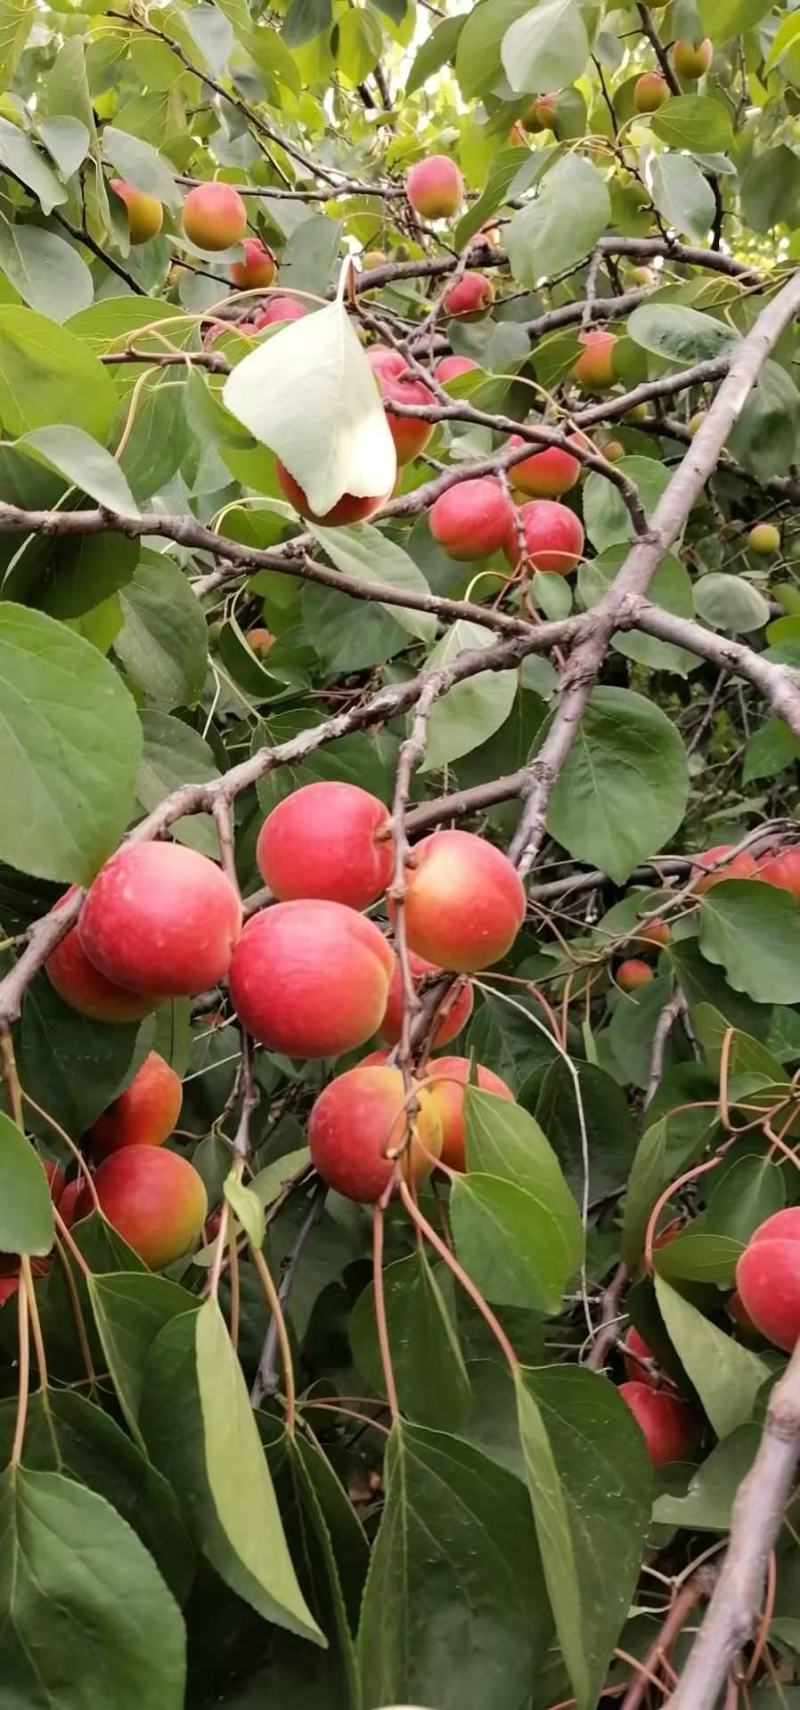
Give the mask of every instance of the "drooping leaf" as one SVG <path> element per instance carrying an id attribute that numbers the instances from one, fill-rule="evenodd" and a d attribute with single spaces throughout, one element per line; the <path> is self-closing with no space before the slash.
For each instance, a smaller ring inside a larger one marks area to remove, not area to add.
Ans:
<path id="1" fill-rule="evenodd" d="M 418 1423 L 451 1430 L 462 1423 L 471 1402 L 469 1381 L 450 1306 L 441 1285 L 422 1252 L 417 1251 L 387 1267 L 384 1276 L 384 1295 L 392 1362 L 401 1405 L 405 1413 Z M 384 1381 L 376 1328 L 374 1287 L 370 1284 L 359 1298 L 349 1321 L 349 1334 L 355 1362 L 379 1394 L 383 1391 Z"/>
<path id="2" fill-rule="evenodd" d="M 153 555 L 141 562 L 120 596 L 124 617 L 123 626 L 114 640 L 114 648 L 132 682 L 147 695 L 154 704 L 167 710 L 191 703 L 198 697 L 204 683 L 207 659 L 207 628 L 199 603 L 193 595 L 183 574 L 165 556 Z"/>
<path id="3" fill-rule="evenodd" d="M 692 1476 L 684 1496 L 665 1493 L 655 1500 L 653 1515 L 655 1522 L 699 1531 L 724 1532 L 729 1528 L 732 1506 L 739 1487 L 750 1468 L 761 1437 L 760 1427 L 755 1424 L 746 1424 L 738 1427 L 719 1443 Z"/>
<path id="4" fill-rule="evenodd" d="M 713 191 L 697 165 L 689 156 L 670 152 L 655 157 L 651 164 L 650 179 L 654 204 L 666 222 L 693 241 L 703 241 L 712 225 L 715 211 Z"/>
<path id="5" fill-rule="evenodd" d="M 457 1254 L 469 1275 L 491 1302 L 554 1314 L 560 1310 L 564 1291 L 576 1268 L 572 1243 L 566 1237 L 560 1219 L 543 1200 L 513 1182 L 473 1171 L 453 1184 L 449 1206 Z"/>
<path id="6" fill-rule="evenodd" d="M 428 727 L 428 737 L 422 771 L 437 770 L 477 747 L 494 735 L 510 714 L 518 686 L 517 675 L 514 670 L 495 672 L 480 672 L 455 685 L 433 705 Z M 494 639 L 493 632 L 471 622 L 458 619 L 428 656 L 427 669 L 432 670 L 452 664 L 461 653 L 490 646 Z"/>
<path id="7" fill-rule="evenodd" d="M 33 1147 L 19 1128 L 4 1112 L 0 1111 L 0 1252 L 33 1255 L 46 1255 L 53 1245 L 54 1233 L 53 1213 L 48 1184 L 41 1162 Z"/>
<path id="8" fill-rule="evenodd" d="M 143 1272 L 92 1276 L 88 1281 L 89 1294 L 100 1339 L 121 1407 L 133 1436 L 141 1442 L 138 1418 L 148 1354 L 160 1330 L 175 1317 L 193 1311 L 193 1301 L 187 1291 L 167 1278 Z"/>
<path id="9" fill-rule="evenodd" d="M 751 1419 L 757 1392 L 769 1376 L 769 1367 L 760 1358 L 717 1327 L 657 1273 L 654 1281 L 658 1305 L 671 1340 L 696 1390 L 716 1434 L 722 1438 Z"/>
<path id="10" fill-rule="evenodd" d="M 515 214 L 508 230 L 508 250 L 512 273 L 519 284 L 532 288 L 539 279 L 570 267 L 590 251 L 604 231 L 611 217 L 611 206 L 606 184 L 596 168 L 582 156 L 570 153 L 563 156 L 544 177 L 536 198 Z"/>
<path id="11" fill-rule="evenodd" d="M 503 37 L 501 50 L 503 65 L 512 88 L 517 92 L 545 93 L 571 84 L 583 73 L 589 53 L 588 35 L 577 0 L 539 0 L 539 4 L 512 23 Z"/>
<path id="12" fill-rule="evenodd" d="M 583 1235 L 576 1201 L 567 1185 L 555 1152 L 536 1120 L 515 1103 L 468 1084 L 464 1098 L 467 1169 L 514 1183 L 538 1199 L 559 1224 L 575 1270 L 579 1266 L 583 1250 Z"/>
<path id="13" fill-rule="evenodd" d="M 430 592 L 425 578 L 411 557 L 398 545 L 369 524 L 361 523 L 344 528 L 327 529 L 314 525 L 312 531 L 336 567 L 344 573 L 371 581 L 379 581 L 419 596 Z M 384 610 L 411 635 L 430 642 L 436 634 L 435 616 L 388 603 Z"/>
<path id="14" fill-rule="evenodd" d="M 699 943 L 704 956 L 724 969 L 727 980 L 735 990 L 745 992 L 758 1003 L 794 1004 L 800 1001 L 800 907 L 792 895 L 773 886 L 746 880 L 724 880 L 705 893 L 700 904 Z"/>

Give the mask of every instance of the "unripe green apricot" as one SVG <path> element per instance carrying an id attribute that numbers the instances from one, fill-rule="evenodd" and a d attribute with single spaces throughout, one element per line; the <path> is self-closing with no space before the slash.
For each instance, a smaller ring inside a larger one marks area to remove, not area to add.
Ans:
<path id="1" fill-rule="evenodd" d="M 773 556 L 780 549 L 780 534 L 778 529 L 774 524 L 760 523 L 754 526 L 748 534 L 746 543 L 749 551 L 759 556 Z"/>

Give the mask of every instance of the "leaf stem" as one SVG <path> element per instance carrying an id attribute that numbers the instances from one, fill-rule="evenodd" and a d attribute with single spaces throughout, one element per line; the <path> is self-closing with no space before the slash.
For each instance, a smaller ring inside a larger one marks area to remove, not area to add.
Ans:
<path id="1" fill-rule="evenodd" d="M 493 1311 L 476 1285 L 420 1210 L 402 1177 L 399 1186 L 403 1203 L 412 1219 L 447 1265 L 480 1312 L 503 1352 L 511 1373 L 515 1378 L 520 1369 L 520 1362 L 510 1341 Z"/>
<path id="2" fill-rule="evenodd" d="M 286 1323 L 277 1289 L 266 1261 L 261 1251 L 251 1245 L 251 1252 L 276 1328 L 283 1370 L 286 1411 L 285 1424 L 289 1437 L 294 1437 L 296 1424 L 296 1390 L 291 1351 Z"/>

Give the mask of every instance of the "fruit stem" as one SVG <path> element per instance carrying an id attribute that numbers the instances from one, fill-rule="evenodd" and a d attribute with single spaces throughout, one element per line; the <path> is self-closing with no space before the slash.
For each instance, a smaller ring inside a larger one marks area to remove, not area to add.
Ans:
<path id="1" fill-rule="evenodd" d="M 387 1399 L 393 1421 L 398 1419 L 400 1410 L 391 1353 L 383 1283 L 384 1225 L 383 1199 L 373 1207 L 373 1283 L 377 1334 Z M 396 1178 L 401 1180 L 401 1193 L 403 1188 L 399 1167 L 395 1165 L 392 1181 L 393 1188 Z"/>
<path id="2" fill-rule="evenodd" d="M 8 1096 L 13 1119 L 19 1128 L 24 1131 L 21 1088 L 17 1071 L 13 1044 L 8 1026 L 4 1026 L 0 1032 L 0 1070 Z"/>
<path id="3" fill-rule="evenodd" d="M 22 1098 L 40 1118 L 48 1124 L 71 1153 L 77 1164 L 80 1172 L 83 1176 L 92 1199 L 94 1211 L 101 1211 L 93 1176 L 79 1148 L 59 1123 L 23 1089 Z"/>
<path id="4" fill-rule="evenodd" d="M 285 1400 L 285 1424 L 289 1437 L 294 1437 L 296 1424 L 296 1388 L 288 1332 L 278 1293 L 268 1266 L 261 1250 L 251 1246 L 251 1253 L 275 1324 L 283 1369 Z"/>
<path id="5" fill-rule="evenodd" d="M 520 1369 L 520 1362 L 502 1326 L 480 1291 L 416 1204 L 406 1184 L 401 1178 L 399 1185 L 400 1194 L 406 1209 L 414 1222 L 447 1265 L 478 1309 L 501 1348 L 512 1375 L 516 1376 Z"/>

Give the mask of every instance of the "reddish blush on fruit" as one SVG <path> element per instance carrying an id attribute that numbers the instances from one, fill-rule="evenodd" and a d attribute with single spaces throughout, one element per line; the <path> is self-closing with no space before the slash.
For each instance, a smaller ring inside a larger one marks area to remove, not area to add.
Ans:
<path id="1" fill-rule="evenodd" d="M 617 983 L 624 992 L 631 993 L 650 983 L 654 977 L 652 968 L 645 962 L 636 958 L 629 958 L 622 962 L 617 971 L 616 977 Z"/>
<path id="2" fill-rule="evenodd" d="M 396 414 L 389 406 L 393 402 L 409 406 L 430 406 L 434 399 L 427 385 L 419 379 L 407 374 L 407 364 L 401 353 L 382 346 L 373 346 L 366 353 L 382 396 L 386 404 L 386 417 L 394 441 L 398 464 L 402 466 L 415 458 L 429 441 L 433 431 L 433 423 Z"/>
<path id="3" fill-rule="evenodd" d="M 253 326 L 257 332 L 267 326 L 297 320 L 304 318 L 309 311 L 298 301 L 290 297 L 282 295 L 277 295 L 272 297 L 266 305 L 254 318 Z"/>
<path id="4" fill-rule="evenodd" d="M 261 876 L 281 903 L 314 896 L 343 904 L 354 910 L 364 910 L 382 894 L 392 878 L 393 840 L 376 834 L 389 828 L 389 815 L 382 801 L 360 787 L 339 781 L 320 781 L 300 788 L 279 802 L 262 824 L 256 847 L 256 858 Z"/>
<path id="5" fill-rule="evenodd" d="M 441 1057 L 430 1062 L 425 1073 L 425 1082 L 434 1092 L 442 1126 L 441 1160 L 452 1169 L 461 1172 L 466 1169 L 464 1103 L 465 1091 L 473 1072 L 478 1088 L 483 1091 L 513 1102 L 513 1094 L 505 1082 L 493 1071 L 481 1065 L 476 1065 L 473 1071 L 469 1059 L 460 1057 Z"/>
<path id="6" fill-rule="evenodd" d="M 712 40 L 706 37 L 697 44 L 680 40 L 675 42 L 672 55 L 674 68 L 680 77 L 689 81 L 696 81 L 708 71 L 713 60 L 714 52 Z"/>
<path id="7" fill-rule="evenodd" d="M 249 238 L 244 240 L 244 261 L 231 264 L 230 271 L 231 282 L 237 287 L 244 290 L 269 287 L 274 281 L 277 270 L 277 263 L 274 253 L 258 238 Z"/>
<path id="8" fill-rule="evenodd" d="M 486 276 L 476 272 L 468 271 L 446 291 L 443 300 L 443 310 L 448 316 L 470 322 L 481 318 L 491 306 L 495 297 L 494 283 Z"/>
<path id="9" fill-rule="evenodd" d="M 444 385 L 468 372 L 479 370 L 480 365 L 472 359 L 464 356 L 451 355 L 442 359 L 434 370 L 434 377 L 440 385 Z"/>
<path id="10" fill-rule="evenodd" d="M 610 388 L 615 382 L 613 363 L 613 354 L 617 339 L 616 335 L 602 328 L 595 328 L 579 334 L 579 342 L 584 348 L 572 368 L 572 377 L 588 390 L 601 391 Z"/>
<path id="11" fill-rule="evenodd" d="M 426 219 L 452 218 L 461 208 L 464 198 L 464 182 L 460 171 L 454 162 L 444 155 L 438 154 L 428 157 L 413 165 L 406 175 L 406 195 L 413 210 Z"/>
<path id="12" fill-rule="evenodd" d="M 246 230 L 247 216 L 244 201 L 232 186 L 218 182 L 199 184 L 190 190 L 183 204 L 182 218 L 185 235 L 199 248 L 210 252 L 226 250 L 243 239 Z"/>
<path id="13" fill-rule="evenodd" d="M 566 450 L 553 446 L 537 452 L 508 468 L 508 478 L 512 486 L 519 491 L 533 498 L 557 498 L 572 489 L 580 478 L 581 466 L 579 460 Z M 527 443 L 520 435 L 511 435 L 507 443 L 506 450 L 521 448 Z M 583 441 L 583 447 L 587 448 L 588 442 Z"/>
<path id="14" fill-rule="evenodd" d="M 513 508 L 498 481 L 491 477 L 481 477 L 460 482 L 443 493 L 436 499 L 429 514 L 430 529 L 435 539 L 454 560 L 467 562 L 477 561 L 505 547 L 513 520 Z"/>
<path id="15" fill-rule="evenodd" d="M 246 632 L 246 638 L 249 649 L 259 657 L 266 655 L 275 643 L 276 639 L 275 635 L 266 628 L 262 627 L 256 627 Z"/>
<path id="16" fill-rule="evenodd" d="M 670 91 L 667 81 L 659 72 L 646 72 L 637 79 L 633 91 L 633 102 L 636 113 L 648 114 L 657 110 L 669 99 Z"/>
<path id="17" fill-rule="evenodd" d="M 116 1231 L 152 1270 L 162 1269 L 184 1254 L 201 1232 L 207 1213 L 207 1193 L 201 1177 L 192 1164 L 177 1154 L 153 1145 L 127 1145 L 106 1158 L 95 1172 L 94 1183 L 102 1211 Z M 93 1199 L 85 1186 L 76 1206 L 76 1218 L 83 1217 L 93 1210 Z"/>
<path id="18" fill-rule="evenodd" d="M 631 1324 L 624 1335 L 625 1351 L 622 1359 L 627 1378 L 633 1381 L 646 1383 L 652 1387 L 652 1379 L 647 1370 L 640 1362 L 644 1360 L 654 1360 L 654 1356 L 649 1346 L 636 1328 Z"/>
<path id="19" fill-rule="evenodd" d="M 371 518 L 381 510 L 389 495 L 385 493 L 379 496 L 360 496 L 346 493 L 323 515 L 314 512 L 311 508 L 305 491 L 290 473 L 281 460 L 276 458 L 276 475 L 284 495 L 301 516 L 325 526 L 344 526 Z"/>
<path id="20" fill-rule="evenodd" d="M 65 1177 L 63 1169 L 56 1163 L 48 1159 L 42 1159 L 42 1166 L 48 1181 L 51 1199 L 55 1205 L 59 1205 L 65 1186 Z"/>
<path id="21" fill-rule="evenodd" d="M 125 204 L 128 215 L 130 242 L 132 246 L 139 246 L 157 236 L 161 230 L 163 222 L 163 206 L 157 198 L 143 192 L 124 180 L 115 178 L 110 181 L 111 188 Z"/>
<path id="22" fill-rule="evenodd" d="M 632 1380 L 619 1385 L 619 1393 L 633 1415 L 643 1435 L 649 1457 L 655 1468 L 691 1456 L 697 1436 L 695 1417 L 686 1403 L 667 1389 L 653 1389 L 648 1383 Z"/>
<path id="23" fill-rule="evenodd" d="M 57 1207 L 59 1215 L 69 1230 L 78 1217 L 77 1206 L 85 1187 L 83 1176 L 79 1175 L 72 1181 L 67 1183 L 62 1192 Z M 93 1208 L 90 1196 L 86 1212 L 81 1211 L 80 1216 L 86 1215 Z"/>
<path id="24" fill-rule="evenodd" d="M 78 924 L 81 946 L 92 963 L 109 979 L 136 992 L 186 996 L 214 985 L 227 974 L 233 949 L 241 930 L 241 901 L 231 882 L 210 859 L 182 845 L 163 842 L 126 843 L 103 867 L 90 887 Z"/>
<path id="25" fill-rule="evenodd" d="M 395 963 L 394 953 L 373 921 L 338 902 L 318 899 L 302 899 L 269 907 L 249 921 L 233 954 L 229 980 L 230 995 L 241 1022 L 263 1046 L 293 1057 L 335 1057 L 366 1042 L 377 1030 L 384 1014 Z"/>
<path id="26" fill-rule="evenodd" d="M 82 946 L 77 925 L 71 928 L 48 958 L 45 967 L 51 983 L 64 1002 L 79 1013 L 93 1020 L 114 1023 L 123 1023 L 141 1020 L 161 1001 L 160 996 L 135 992 L 117 985 L 105 977 L 88 958 Z M 74 894 L 74 886 L 55 905 L 56 910 L 64 905 Z"/>
<path id="27" fill-rule="evenodd" d="M 760 876 L 759 864 L 747 850 L 735 854 L 730 861 L 723 861 L 724 857 L 732 852 L 734 845 L 720 845 L 692 857 L 693 866 L 705 869 L 718 868 L 693 882 L 693 889 L 698 894 L 703 894 L 724 880 L 737 879 L 752 879 Z"/>
<path id="28" fill-rule="evenodd" d="M 756 864 L 757 875 L 763 882 L 786 891 L 800 901 L 800 845 L 778 850 L 772 855 Z"/>
<path id="29" fill-rule="evenodd" d="M 510 949 L 525 918 L 526 896 L 516 869 L 500 850 L 475 834 L 458 830 L 441 830 L 424 839 L 412 849 L 413 864 L 408 868 L 405 907 L 406 936 L 409 948 L 441 968 L 457 972 L 476 972 L 501 960 Z"/>
<path id="30" fill-rule="evenodd" d="M 390 1182 L 395 1161 L 386 1154 L 402 1144 L 407 1126 L 404 1080 L 401 1070 L 384 1065 L 360 1066 L 333 1079 L 316 1100 L 311 1113 L 308 1133 L 312 1162 L 327 1186 L 357 1203 L 376 1203 Z M 415 1133 L 401 1166 L 407 1181 L 425 1179 L 440 1154 L 442 1140 L 440 1119 L 436 1102 L 425 1085 L 414 1088 L 420 1108 L 414 1119 Z"/>
<path id="31" fill-rule="evenodd" d="M 792 1351 L 800 1335 L 800 1205 L 776 1213 L 757 1228 L 736 1264 L 736 1289 L 745 1313 L 763 1336 L 786 1351 Z"/>
<path id="32" fill-rule="evenodd" d="M 473 996 L 471 988 L 467 983 L 456 995 L 453 1001 L 447 1000 L 450 1006 L 444 1010 L 433 1040 L 433 1048 L 439 1048 L 456 1037 L 466 1024 L 473 1010 Z M 379 1029 L 379 1037 L 391 1046 L 397 1044 L 401 1037 L 404 1000 L 402 975 L 399 962 L 395 968 L 389 990 L 387 1008 Z M 410 950 L 408 955 L 410 970 L 417 989 L 424 975 L 442 975 L 442 970 Z"/>
<path id="33" fill-rule="evenodd" d="M 669 924 L 663 919 L 654 919 L 636 928 L 636 942 L 652 945 L 661 948 L 666 947 L 671 942 L 671 930 Z"/>
<path id="34" fill-rule="evenodd" d="M 567 507 L 556 500 L 538 499 L 523 505 L 518 514 L 522 524 L 526 553 L 523 565 L 530 570 L 566 575 L 574 569 L 582 557 L 584 548 L 584 531 L 580 519 Z M 506 556 L 513 567 L 520 563 L 520 548 L 515 518 L 506 540 Z"/>
<path id="35" fill-rule="evenodd" d="M 91 1145 L 94 1156 L 101 1159 L 125 1146 L 138 1145 L 160 1146 L 174 1131 L 180 1114 L 183 1094 L 181 1079 L 156 1051 L 150 1051 L 128 1085 L 96 1121 L 90 1131 Z"/>

